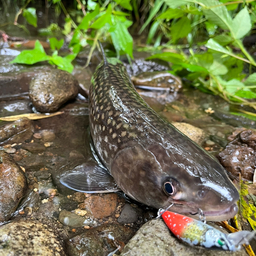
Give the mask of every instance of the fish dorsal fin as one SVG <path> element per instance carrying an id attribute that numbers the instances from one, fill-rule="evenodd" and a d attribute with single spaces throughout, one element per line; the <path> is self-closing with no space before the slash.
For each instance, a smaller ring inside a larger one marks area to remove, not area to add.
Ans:
<path id="1" fill-rule="evenodd" d="M 103 58 L 104 64 L 105 65 L 109 64 L 108 63 L 104 50 L 102 45 L 100 41 L 98 39 L 98 43 L 100 47 Z"/>
<path id="2" fill-rule="evenodd" d="M 82 165 L 77 166 L 70 172 L 66 173 L 60 178 L 60 182 L 65 186 L 73 190 L 86 193 L 107 193 L 120 191 L 115 182 L 113 178 L 106 170 L 99 166 L 95 165 L 82 164 Z"/>

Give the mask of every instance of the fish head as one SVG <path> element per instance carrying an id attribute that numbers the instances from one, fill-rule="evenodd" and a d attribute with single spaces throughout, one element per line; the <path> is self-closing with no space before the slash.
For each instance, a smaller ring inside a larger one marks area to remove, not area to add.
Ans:
<path id="1" fill-rule="evenodd" d="M 228 219 L 234 216 L 237 211 L 236 201 L 238 200 L 239 196 L 238 192 L 233 184 L 229 179 L 226 172 L 218 162 L 212 158 L 206 155 L 209 159 L 202 158 L 203 163 L 191 164 L 189 159 L 178 164 L 172 154 L 171 161 L 168 152 L 162 147 L 157 145 L 150 149 L 146 149 L 141 146 L 130 147 L 123 150 L 116 157 L 112 164 L 111 173 L 119 187 L 129 196 L 137 201 L 156 208 L 161 208 L 165 209 L 173 204 L 170 210 L 175 212 L 192 216 L 202 211 L 207 219 L 216 221 Z"/>

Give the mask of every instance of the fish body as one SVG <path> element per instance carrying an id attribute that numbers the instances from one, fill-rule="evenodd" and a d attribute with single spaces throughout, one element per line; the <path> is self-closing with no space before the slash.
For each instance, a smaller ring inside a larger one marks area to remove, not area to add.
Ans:
<path id="1" fill-rule="evenodd" d="M 248 231 L 241 231 L 234 233 L 226 234 L 215 228 L 205 223 L 186 216 L 175 213 L 168 211 L 160 211 L 161 216 L 167 226 L 170 230 L 176 237 L 192 246 L 201 246 L 207 248 L 212 248 L 225 250 L 232 251 L 236 251 L 240 249 L 242 244 L 249 244 L 249 242 L 255 235 L 255 231 L 250 232 Z"/>
<path id="2" fill-rule="evenodd" d="M 211 156 L 172 125 L 160 117 L 156 112 L 152 110 L 136 91 L 122 63 L 114 58 L 108 58 L 99 64 L 92 78 L 92 84 L 90 90 L 90 116 L 89 114 L 91 136 L 97 155 L 107 171 L 108 175 L 125 194 L 137 201 L 155 208 L 166 208 L 173 203 L 172 210 L 182 214 L 196 213 L 202 210 L 208 220 L 223 220 L 233 217 L 237 211 L 236 201 L 239 197 L 238 192 L 233 184 L 229 179 L 223 167 Z M 96 180 L 103 179 L 103 173 L 97 174 L 97 168 L 88 174 L 88 165 L 84 173 L 76 171 L 60 180 L 63 184 L 77 191 L 90 192 L 102 192 L 111 181 L 102 182 L 97 186 Z M 115 191 L 114 186 L 108 191 Z"/>

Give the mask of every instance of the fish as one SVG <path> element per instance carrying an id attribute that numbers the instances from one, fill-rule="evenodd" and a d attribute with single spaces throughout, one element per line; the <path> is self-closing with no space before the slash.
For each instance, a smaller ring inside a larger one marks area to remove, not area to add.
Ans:
<path id="1" fill-rule="evenodd" d="M 129 197 L 139 202 L 154 208 L 167 208 L 171 203 L 173 211 L 191 216 L 203 210 L 206 219 L 218 221 L 232 218 L 237 212 L 238 208 L 236 203 L 239 198 L 238 191 L 228 176 L 226 171 L 216 159 L 178 130 L 171 124 L 159 116 L 138 94 L 122 62 L 115 58 L 106 58 L 102 48 L 103 59 L 96 69 L 92 77 L 89 95 L 89 125 L 92 142 L 91 148 L 97 161 L 89 164 L 85 163 L 75 168 L 72 172 L 64 174 L 59 180 L 62 184 L 74 190 L 89 193 L 98 193 L 122 191 Z"/>
<path id="2" fill-rule="evenodd" d="M 167 226 L 174 235 L 179 239 L 191 246 L 201 246 L 207 248 L 224 250 L 229 251 L 237 251 L 241 249 L 243 244 L 249 245 L 250 240 L 255 237 L 256 231 L 239 231 L 234 233 L 226 234 L 215 228 L 205 223 L 186 216 L 165 210 L 159 209 L 159 216 L 161 216 Z"/>

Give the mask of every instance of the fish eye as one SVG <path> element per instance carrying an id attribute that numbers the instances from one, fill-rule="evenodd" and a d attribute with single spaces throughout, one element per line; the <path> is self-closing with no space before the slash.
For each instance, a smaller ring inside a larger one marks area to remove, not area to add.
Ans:
<path id="1" fill-rule="evenodd" d="M 173 195 L 175 191 L 174 187 L 172 183 L 168 181 L 169 182 L 165 182 L 163 187 L 166 194 L 169 195 Z"/>
<path id="2" fill-rule="evenodd" d="M 199 190 L 198 193 L 197 193 L 199 198 L 204 198 L 206 195 L 208 191 L 209 190 L 203 189 L 201 190 Z"/>

